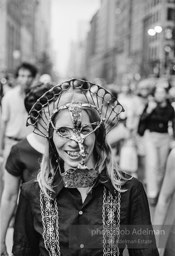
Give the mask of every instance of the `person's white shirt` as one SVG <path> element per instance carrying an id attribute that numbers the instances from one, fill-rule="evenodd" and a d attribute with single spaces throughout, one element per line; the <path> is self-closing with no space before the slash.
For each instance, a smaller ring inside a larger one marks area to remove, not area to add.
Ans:
<path id="1" fill-rule="evenodd" d="M 20 139 L 26 137 L 26 135 L 30 133 L 31 132 L 31 128 L 26 127 L 26 123 L 27 117 L 28 115 L 24 105 L 24 94 L 22 94 L 20 90 L 20 86 L 16 86 L 16 87 L 12 89 L 6 93 L 2 100 L 2 121 L 6 123 L 6 127 L 5 136 L 18 138 Z"/>

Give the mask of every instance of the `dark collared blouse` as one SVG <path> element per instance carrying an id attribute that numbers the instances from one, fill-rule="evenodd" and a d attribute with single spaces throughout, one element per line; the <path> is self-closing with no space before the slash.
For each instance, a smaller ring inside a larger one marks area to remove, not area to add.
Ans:
<path id="1" fill-rule="evenodd" d="M 168 101 L 166 106 L 164 107 L 163 107 L 158 104 L 154 110 L 150 113 L 147 113 L 147 110 L 148 106 L 147 104 L 140 118 L 142 122 L 145 122 L 146 128 L 147 129 L 152 132 L 163 133 L 168 133 L 168 125 L 170 121 L 172 123 L 173 131 L 173 135 L 175 138 L 174 126 L 175 128 L 175 113 L 174 109 L 169 101 Z"/>
<path id="2" fill-rule="evenodd" d="M 77 255 L 88 256 L 103 255 L 103 234 L 101 228 L 103 224 L 102 210 L 103 206 L 103 194 L 104 188 L 113 195 L 117 194 L 109 178 L 103 172 L 103 176 L 98 179 L 92 189 L 88 194 L 84 202 L 82 201 L 80 192 L 76 189 L 65 188 L 60 177 L 58 177 L 54 197 L 57 200 L 59 220 L 59 238 L 61 255 L 66 256 L 79 256 Z M 122 230 L 119 244 L 118 245 L 121 256 L 126 243 L 128 247 L 129 255 L 134 256 L 158 256 L 158 252 L 155 246 L 155 239 L 152 230 L 150 218 L 149 208 L 146 195 L 142 185 L 137 179 L 133 178 L 127 181 L 123 187 L 127 191 L 121 193 L 120 224 Z M 15 256 L 48 256 L 49 254 L 44 245 L 44 241 L 42 236 L 43 232 L 43 228 L 41 216 L 40 197 L 40 190 L 37 181 L 31 181 L 24 184 L 22 190 L 18 209 L 16 217 L 13 252 Z M 140 231 L 139 236 L 137 231 Z"/>

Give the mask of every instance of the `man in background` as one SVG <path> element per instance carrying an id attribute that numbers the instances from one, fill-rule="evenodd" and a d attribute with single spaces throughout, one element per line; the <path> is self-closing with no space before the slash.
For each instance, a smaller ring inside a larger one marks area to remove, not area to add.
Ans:
<path id="1" fill-rule="evenodd" d="M 16 86 L 12 89 L 6 93 L 2 99 L 2 110 L 0 140 L 0 157 L 4 156 L 3 157 L 3 165 L 5 165 L 6 160 L 10 151 L 11 147 L 26 136 L 30 131 L 26 126 L 27 113 L 24 104 L 24 99 L 25 95 L 28 90 L 32 85 L 37 74 L 37 68 L 33 65 L 24 61 L 17 69 L 16 72 Z M 1 172 L 1 178 L 3 175 L 1 170 Z"/>

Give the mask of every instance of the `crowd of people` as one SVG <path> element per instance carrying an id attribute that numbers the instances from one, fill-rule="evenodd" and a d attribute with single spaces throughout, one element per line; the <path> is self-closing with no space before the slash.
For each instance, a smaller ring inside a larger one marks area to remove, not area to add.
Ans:
<path id="1" fill-rule="evenodd" d="M 175 251 L 173 240 L 174 238 L 174 220 L 175 202 L 174 191 L 175 187 L 174 178 L 174 170 L 175 164 L 174 160 L 175 132 L 175 97 L 174 88 L 171 84 L 160 79 L 153 82 L 152 80 L 147 79 L 138 84 L 137 90 L 132 90 L 129 85 L 124 86 L 118 96 L 120 103 L 124 105 L 125 111 L 121 119 L 120 125 L 116 126 L 108 135 L 108 140 L 112 147 L 116 160 L 121 168 L 126 172 L 142 181 L 147 195 L 149 204 L 152 210 L 152 223 L 160 228 L 166 229 L 166 238 L 162 239 L 158 236 L 156 238 L 158 243 L 160 255 L 174 255 Z"/>
<path id="2" fill-rule="evenodd" d="M 173 148 L 173 144 L 175 137 L 175 117 L 174 98 L 170 92 L 172 86 L 159 83 L 150 84 L 141 81 L 137 86 L 137 90 L 133 90 L 129 84 L 123 85 L 119 94 L 84 79 L 72 79 L 60 84 L 52 83 L 51 77 L 46 73 L 39 77 L 37 68 L 29 63 L 23 63 L 17 68 L 15 85 L 3 95 L 1 103 L 1 122 L 0 155 L 3 160 L 1 168 L 1 186 L 3 190 L 0 207 L 1 221 L 0 252 L 2 256 L 10 255 L 6 242 L 7 233 L 9 226 L 13 227 L 13 255 L 35 256 L 42 255 L 87 255 L 123 255 L 127 253 L 131 255 L 157 255 L 172 256 L 175 252 L 173 242 L 174 228 L 167 230 L 165 238 L 158 235 L 154 236 L 154 225 L 158 226 L 160 230 L 165 228 L 169 212 L 173 213 L 174 197 L 175 186 L 174 179 L 175 152 Z M 175 221 L 172 216 L 167 226 L 171 226 Z M 150 207 L 154 207 L 155 211 L 150 213 Z M 138 235 L 136 229 L 143 230 Z M 145 229 L 149 230 L 145 236 Z"/>

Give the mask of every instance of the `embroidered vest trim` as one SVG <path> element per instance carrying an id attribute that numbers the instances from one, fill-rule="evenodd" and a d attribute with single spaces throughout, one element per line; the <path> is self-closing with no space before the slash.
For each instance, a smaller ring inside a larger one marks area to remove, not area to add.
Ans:
<path id="1" fill-rule="evenodd" d="M 102 216 L 103 230 L 103 256 L 119 256 L 119 251 L 118 244 L 120 236 L 120 209 L 121 193 L 115 190 L 115 197 L 104 187 L 103 194 Z M 61 256 L 60 248 L 59 235 L 59 218 L 57 201 L 47 197 L 40 189 L 40 203 L 41 213 L 43 228 L 43 233 L 42 235 L 44 240 L 44 244 L 50 256 Z M 51 192 L 50 195 L 51 197 Z"/>

